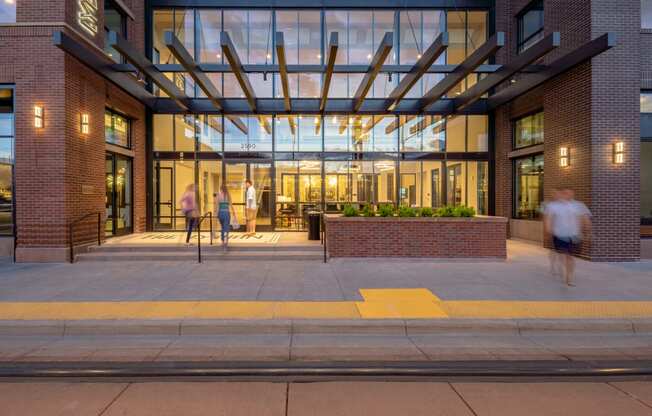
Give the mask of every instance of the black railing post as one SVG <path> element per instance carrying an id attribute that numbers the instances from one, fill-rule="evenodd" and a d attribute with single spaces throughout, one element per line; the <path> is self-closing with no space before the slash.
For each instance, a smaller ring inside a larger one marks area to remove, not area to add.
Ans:
<path id="1" fill-rule="evenodd" d="M 68 231 L 69 237 L 69 252 L 70 250 L 69 256 L 69 260 L 71 264 L 74 263 L 74 256 L 73 249 L 74 251 L 73 234 L 73 226 L 74 222 L 70 222 Z"/>
<path id="2" fill-rule="evenodd" d="M 210 244 L 212 247 L 213 243 L 213 218 L 212 213 L 209 213 L 210 235 Z"/>
<path id="3" fill-rule="evenodd" d="M 98 246 L 101 246 L 101 212 L 98 212 L 98 221 L 97 230 Z"/>
<path id="4" fill-rule="evenodd" d="M 324 227 L 324 231 L 323 242 L 324 251 L 323 253 L 324 257 L 323 259 L 324 263 L 327 263 L 327 244 L 326 229 L 326 225 L 325 216 L 323 222 Z"/>
<path id="5" fill-rule="evenodd" d="M 198 218 L 197 220 L 197 224 L 198 244 L 198 262 L 201 263 L 202 263 L 201 249 L 201 233 L 200 229 L 201 223 L 203 218 Z"/>

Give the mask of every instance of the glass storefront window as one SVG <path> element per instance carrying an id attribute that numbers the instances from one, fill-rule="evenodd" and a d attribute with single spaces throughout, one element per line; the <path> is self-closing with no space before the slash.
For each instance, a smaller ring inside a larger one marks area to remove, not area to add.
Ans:
<path id="1" fill-rule="evenodd" d="M 541 155 L 514 160 L 514 164 L 515 180 L 514 184 L 515 188 L 514 207 L 514 218 L 521 219 L 540 219 L 540 210 L 543 200 L 544 162 L 544 158 L 542 154 Z"/>
<path id="2" fill-rule="evenodd" d="M 516 120 L 514 124 L 514 148 L 520 148 L 543 143 L 544 141 L 544 112 L 540 112 L 535 114 Z"/>
<path id="3" fill-rule="evenodd" d="M 198 173 L 198 183 L 197 190 L 199 202 L 199 208 L 202 215 L 208 212 L 211 212 L 215 215 L 218 210 L 214 203 L 215 196 L 219 191 L 222 184 L 222 163 L 219 161 L 201 161 L 197 163 Z M 205 226 L 210 225 L 206 222 Z"/>
<path id="4" fill-rule="evenodd" d="M 170 64 L 175 62 L 174 58 L 165 44 L 165 33 L 169 31 L 174 31 L 174 11 L 170 10 L 154 10 L 153 15 L 153 30 L 152 34 L 153 40 L 153 48 L 152 55 L 153 63 L 158 64 Z"/>
<path id="5" fill-rule="evenodd" d="M 641 28 L 646 29 L 652 29 L 652 0 L 641 0 Z"/>
<path id="6" fill-rule="evenodd" d="M 445 124 L 446 132 L 446 151 L 451 152 L 464 152 L 466 149 L 466 116 L 454 116 L 447 119 Z"/>
<path id="7" fill-rule="evenodd" d="M 472 152 L 484 152 L 488 151 L 488 116 L 482 115 L 472 115 L 467 117 L 467 151 Z"/>
<path id="8" fill-rule="evenodd" d="M 222 14 L 221 10 L 209 9 L 199 9 L 197 16 L 197 27 L 199 55 L 199 61 L 203 63 L 222 63 L 223 61 L 220 43 L 220 36 L 222 29 Z"/>
<path id="9" fill-rule="evenodd" d="M 222 134 L 224 129 L 223 126 L 222 116 L 208 115 L 203 116 L 199 116 L 200 123 L 199 126 L 199 151 L 218 152 L 222 150 Z"/>
<path id="10" fill-rule="evenodd" d="M 108 143 L 127 148 L 131 147 L 130 138 L 130 121 L 125 117 L 112 111 L 107 109 L 105 112 L 105 141 Z"/>
<path id="11" fill-rule="evenodd" d="M 13 189 L 14 143 L 14 101 L 13 89 L 7 88 L 0 88 L 0 235 L 5 236 L 14 234 L 13 210 L 14 196 Z"/>
<path id="12" fill-rule="evenodd" d="M 642 141 L 641 144 L 641 193 L 641 223 L 647 225 L 652 225 L 652 141 Z"/>
<path id="13" fill-rule="evenodd" d="M 174 133 L 175 146 L 175 150 L 178 151 L 191 152 L 195 150 L 195 127 L 196 117 L 191 115 L 175 115 L 174 119 L 175 135 Z"/>
<path id="14" fill-rule="evenodd" d="M 224 150 L 228 152 L 255 152 L 272 151 L 272 129 L 273 117 L 261 115 L 254 117 L 240 117 L 240 119 L 247 127 L 246 133 L 241 130 L 230 120 L 226 121 L 225 125 L 224 140 Z"/>
<path id="15" fill-rule="evenodd" d="M 0 23 L 16 23 L 16 9 L 18 0 L 8 0 L 0 2 Z"/>

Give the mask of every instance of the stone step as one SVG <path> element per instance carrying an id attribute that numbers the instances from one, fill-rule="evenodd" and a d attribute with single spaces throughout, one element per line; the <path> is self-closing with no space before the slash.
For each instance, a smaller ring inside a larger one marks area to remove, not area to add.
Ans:
<path id="1" fill-rule="evenodd" d="M 154 244 L 150 245 L 106 244 L 107 245 L 89 247 L 89 252 L 98 253 L 119 253 L 148 252 L 183 253 L 197 253 L 197 247 L 195 242 L 192 246 L 178 245 L 158 245 Z M 286 244 L 280 245 L 258 244 L 238 244 L 236 243 L 229 246 L 229 251 L 234 252 L 277 252 L 281 251 L 304 252 L 322 252 L 324 247 L 320 244 Z M 221 242 L 216 241 L 212 246 L 207 242 L 202 242 L 202 251 L 207 253 L 216 251 L 222 252 Z"/>
<path id="2" fill-rule="evenodd" d="M 207 250 L 202 250 L 202 261 L 218 260 L 259 261 L 319 261 L 323 260 L 323 254 L 316 251 L 290 251 L 286 250 L 278 251 L 232 251 L 224 252 L 215 249 Z M 160 251 L 113 252 L 105 252 L 97 251 L 80 254 L 76 257 L 76 262 L 147 261 L 189 261 L 196 262 L 198 258 L 196 247 L 193 251 L 176 252 Z"/>

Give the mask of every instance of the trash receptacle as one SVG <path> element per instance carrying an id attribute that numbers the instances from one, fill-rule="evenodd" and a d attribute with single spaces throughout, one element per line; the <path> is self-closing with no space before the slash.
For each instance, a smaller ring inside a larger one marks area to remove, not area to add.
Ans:
<path id="1" fill-rule="evenodd" d="M 317 211 L 309 211 L 308 214 L 308 240 L 320 240 L 321 217 L 321 213 Z"/>

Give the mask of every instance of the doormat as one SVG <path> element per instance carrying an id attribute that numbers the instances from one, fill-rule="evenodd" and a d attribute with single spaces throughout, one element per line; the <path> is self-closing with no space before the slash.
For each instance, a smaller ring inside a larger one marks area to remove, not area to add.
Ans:
<path id="1" fill-rule="evenodd" d="M 230 242 L 241 243 L 269 244 L 276 244 L 280 240 L 281 234 L 279 233 L 257 233 L 254 235 L 247 235 L 243 233 L 230 233 L 229 238 Z"/>

